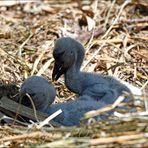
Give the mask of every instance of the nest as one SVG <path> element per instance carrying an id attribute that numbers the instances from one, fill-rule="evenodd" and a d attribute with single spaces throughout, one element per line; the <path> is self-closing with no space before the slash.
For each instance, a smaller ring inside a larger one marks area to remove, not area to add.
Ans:
<path id="1" fill-rule="evenodd" d="M 22 126 L 18 124 L 0 126 L 0 147 L 30 147 L 34 146 L 49 147 L 106 147 L 148 147 L 148 84 L 148 10 L 148 5 L 146 0 L 140 1 L 124 1 L 120 0 L 106 1 L 75 1 L 67 0 L 63 1 L 37 1 L 33 2 L 17 1 L 2 1 L 0 4 L 0 53 L 0 80 L 1 84 L 0 89 L 0 97 L 7 96 L 14 99 L 18 94 L 19 88 L 24 79 L 31 75 L 42 75 L 51 81 L 51 76 L 53 65 L 52 49 L 54 44 L 54 40 L 62 36 L 68 36 L 73 37 L 80 41 L 85 46 L 86 52 L 85 60 L 83 63 L 82 70 L 90 72 L 94 72 L 109 75 L 113 75 L 131 84 L 140 88 L 142 95 L 131 104 L 123 104 L 131 108 L 136 108 L 137 111 L 133 113 L 125 112 L 121 112 L 112 106 L 106 108 L 89 114 L 89 118 L 95 114 L 101 114 L 109 110 L 115 109 L 114 115 L 104 121 L 98 122 L 90 119 L 88 124 L 74 127 L 62 127 L 44 126 L 39 129 L 33 124 Z M 62 102 L 74 99 L 75 94 L 71 93 L 65 86 L 62 79 L 54 84 L 56 88 L 57 92 L 56 102 Z"/>

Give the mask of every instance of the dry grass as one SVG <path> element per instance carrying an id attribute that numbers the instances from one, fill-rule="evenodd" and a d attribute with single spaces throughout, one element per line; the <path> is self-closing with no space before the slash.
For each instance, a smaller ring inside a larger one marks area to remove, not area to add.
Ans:
<path id="1" fill-rule="evenodd" d="M 39 130 L 35 128 L 22 127 L 19 125 L 7 126 L 0 126 L 0 147 L 72 147 L 138 147 L 148 147 L 148 92 L 148 19 L 148 7 L 147 0 L 137 1 L 125 1 L 119 0 L 107 1 L 103 0 L 99 1 L 73 1 L 69 0 L 63 1 L 56 1 L 42 1 L 39 3 L 17 3 L 0 2 L 0 80 L 2 84 L 16 84 L 20 86 L 24 79 L 31 75 L 41 75 L 46 76 L 50 82 L 53 65 L 52 51 L 54 40 L 62 36 L 71 36 L 81 41 L 86 48 L 86 56 L 83 64 L 82 69 L 86 71 L 113 75 L 138 87 L 143 91 L 143 96 L 140 97 L 141 103 L 136 103 L 138 112 L 134 114 L 115 112 L 115 116 L 103 122 L 89 124 L 89 125 L 82 125 L 78 127 L 61 127 L 57 128 L 45 127 Z M 74 98 L 74 94 L 68 91 L 62 81 L 54 83 L 57 90 L 57 95 L 56 102 L 62 102 Z"/>

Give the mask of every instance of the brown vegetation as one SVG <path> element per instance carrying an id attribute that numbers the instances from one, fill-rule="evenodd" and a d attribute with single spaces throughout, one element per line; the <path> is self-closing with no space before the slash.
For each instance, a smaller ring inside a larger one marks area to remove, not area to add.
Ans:
<path id="1" fill-rule="evenodd" d="M 101 0 L 83 1 L 79 0 L 75 1 L 69 0 L 59 1 L 61 0 L 40 0 L 31 2 L 17 1 L 0 1 L 0 76 L 1 85 L 11 84 L 15 84 L 19 87 L 25 78 L 31 75 L 43 75 L 51 82 L 51 75 L 53 67 L 52 49 L 54 44 L 54 40 L 62 36 L 69 36 L 80 40 L 86 49 L 86 55 L 82 69 L 86 71 L 113 75 L 138 87 L 143 91 L 143 96 L 140 97 L 140 103 L 136 104 L 137 113 L 133 114 L 124 114 L 117 112 L 114 117 L 105 122 L 93 123 L 89 125 L 82 125 L 78 127 L 60 127 L 56 128 L 50 127 L 44 127 L 40 130 L 32 126 L 29 127 L 17 125 L 9 126 L 8 125 L 0 126 L 0 147 L 24 147 L 29 146 L 56 147 L 87 147 L 91 146 L 104 147 L 148 147 L 148 61 L 148 5 L 147 0 L 133 0 L 129 1 L 117 0 L 109 1 Z M 57 96 L 56 101 L 61 102 L 73 99 L 74 95 L 65 88 L 63 81 L 55 82 L 55 86 L 57 90 Z M 0 96 L 8 92 L 1 86 L 2 88 Z M 7 95 L 10 95 L 18 94 L 13 92 Z"/>

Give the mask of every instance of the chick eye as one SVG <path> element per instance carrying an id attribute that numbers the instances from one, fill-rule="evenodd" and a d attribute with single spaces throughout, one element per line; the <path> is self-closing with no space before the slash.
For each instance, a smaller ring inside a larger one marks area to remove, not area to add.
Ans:
<path id="1" fill-rule="evenodd" d="M 62 56 L 64 53 L 64 51 L 60 53 L 53 53 L 53 56 L 55 60 L 59 60 Z"/>
<path id="2" fill-rule="evenodd" d="M 70 54 L 73 55 L 73 53 L 74 52 L 70 51 Z"/>

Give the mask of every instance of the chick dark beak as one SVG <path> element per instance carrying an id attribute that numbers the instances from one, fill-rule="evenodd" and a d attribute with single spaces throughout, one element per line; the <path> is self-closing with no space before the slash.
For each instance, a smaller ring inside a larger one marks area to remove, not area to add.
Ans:
<path id="1" fill-rule="evenodd" d="M 55 62 L 53 71 L 52 75 L 52 79 L 53 81 L 57 81 L 61 75 L 65 73 L 67 69 L 63 67 L 63 64 L 58 64 Z"/>

